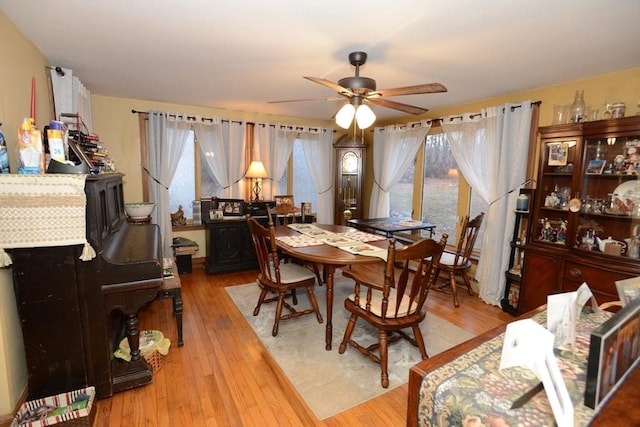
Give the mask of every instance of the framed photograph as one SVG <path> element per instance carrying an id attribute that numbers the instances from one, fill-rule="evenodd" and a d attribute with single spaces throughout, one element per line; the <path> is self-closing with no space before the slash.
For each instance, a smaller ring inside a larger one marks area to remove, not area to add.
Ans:
<path id="1" fill-rule="evenodd" d="M 588 164 L 585 173 L 588 174 L 602 174 L 602 172 L 606 164 L 606 160 L 597 159 L 599 160 L 591 160 Z"/>
<path id="2" fill-rule="evenodd" d="M 630 303 L 633 300 L 640 298 L 640 276 L 632 278 L 623 280 L 619 280 L 615 282 L 619 298 L 620 301 L 623 307 Z"/>
<path id="3" fill-rule="evenodd" d="M 563 142 L 549 144 L 549 149 L 548 166 L 563 166 L 567 165 L 568 159 L 568 151 L 569 145 Z"/>
<path id="4" fill-rule="evenodd" d="M 587 372 L 584 402 L 585 406 L 596 409 L 610 397 L 633 369 L 640 362 L 640 352 L 637 345 L 640 341 L 640 299 L 634 299 L 599 327 L 594 330 L 591 334 L 587 366 Z"/>
<path id="5" fill-rule="evenodd" d="M 244 205 L 244 200 L 240 199 L 218 199 L 218 205 L 217 210 L 222 212 L 223 217 L 228 216 L 243 216 L 245 208 Z"/>
<path id="6" fill-rule="evenodd" d="M 292 206 L 294 206 L 294 196 L 292 195 L 278 195 L 274 197 L 274 198 L 276 206 L 277 206 L 281 204 L 288 204 Z"/>

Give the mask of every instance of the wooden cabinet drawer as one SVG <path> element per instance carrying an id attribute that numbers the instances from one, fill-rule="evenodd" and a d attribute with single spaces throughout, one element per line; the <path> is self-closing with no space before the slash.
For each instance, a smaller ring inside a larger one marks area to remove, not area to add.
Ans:
<path id="1" fill-rule="evenodd" d="M 607 299 L 605 300 L 618 299 L 616 290 L 615 281 L 631 277 L 630 275 L 616 270 L 605 268 L 601 266 L 594 266 L 570 261 L 566 261 L 564 266 L 562 292 L 575 290 L 585 281 L 595 295 L 599 303 L 606 301 L 599 296 L 601 295 Z"/>

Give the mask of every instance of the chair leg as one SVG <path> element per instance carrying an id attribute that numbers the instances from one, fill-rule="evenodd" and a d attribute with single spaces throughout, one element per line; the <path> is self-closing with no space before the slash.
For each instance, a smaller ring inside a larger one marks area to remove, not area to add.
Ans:
<path id="1" fill-rule="evenodd" d="M 315 263 L 313 263 L 313 270 L 316 276 L 317 280 L 318 286 L 322 286 L 324 282 L 319 270 L 318 265 Z"/>
<path id="2" fill-rule="evenodd" d="M 356 323 L 357 317 L 357 315 L 353 314 L 350 317 L 350 318 L 346 327 L 344 337 L 342 342 L 339 347 L 339 354 L 343 354 L 346 350 L 347 344 L 354 329 Z"/>
<path id="3" fill-rule="evenodd" d="M 267 295 L 267 291 L 265 288 L 261 288 L 261 291 L 256 307 L 254 308 L 253 315 L 256 316 L 259 314 L 260 308 L 265 299 L 266 295 Z"/>
<path id="4" fill-rule="evenodd" d="M 321 314 L 319 308 L 312 286 L 308 286 L 306 289 L 311 303 L 314 311 L 315 311 L 318 322 L 319 323 L 323 323 L 323 319 Z"/>
<path id="5" fill-rule="evenodd" d="M 436 267 L 434 273 L 435 280 L 433 282 L 430 286 L 430 288 L 436 283 L 437 283 L 439 276 L 440 278 L 440 273 L 441 269 L 438 267 Z"/>
<path id="6" fill-rule="evenodd" d="M 470 280 L 468 277 L 466 272 L 463 272 L 462 275 L 464 281 L 468 291 L 469 295 L 474 295 L 473 291 L 472 290 Z"/>
<path id="7" fill-rule="evenodd" d="M 422 358 L 423 359 L 427 359 L 428 355 L 426 349 L 423 336 L 420 329 L 419 325 L 414 325 L 412 328 L 414 337 L 418 348 L 420 351 Z"/>
<path id="8" fill-rule="evenodd" d="M 284 303 L 285 294 L 283 293 L 279 293 L 278 297 L 275 315 L 275 319 L 273 328 L 272 332 L 272 336 L 277 336 L 278 332 L 279 324 L 280 319 L 282 315 L 282 311 Z"/>
<path id="9" fill-rule="evenodd" d="M 383 388 L 388 388 L 389 384 L 388 369 L 388 354 L 387 331 L 380 329 L 379 332 L 379 348 L 381 371 L 381 384 Z"/>
<path id="10" fill-rule="evenodd" d="M 451 290 L 453 295 L 454 306 L 459 308 L 459 304 L 457 292 L 457 288 L 454 271 L 449 273 L 449 274 Z"/>

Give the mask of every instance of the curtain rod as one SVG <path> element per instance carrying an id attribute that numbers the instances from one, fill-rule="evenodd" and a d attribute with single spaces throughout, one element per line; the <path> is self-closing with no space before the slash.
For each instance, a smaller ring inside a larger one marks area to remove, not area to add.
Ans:
<path id="1" fill-rule="evenodd" d="M 429 119 L 425 121 L 428 124 L 435 124 L 443 122 L 443 118 L 432 118 L 434 119 Z M 475 113 L 468 116 L 471 118 L 477 117 L 482 115 L 482 113 Z M 515 105 L 510 107 L 511 111 L 514 111 L 514 109 L 523 107 L 521 105 Z M 539 106 L 543 101 L 535 101 L 530 104 Z M 462 119 L 464 116 L 453 116 L 449 119 Z M 383 128 L 374 128 L 369 131 L 373 132 L 377 129 L 385 130 Z M 400 127 L 409 125 L 416 126 L 409 123 L 407 124 L 399 125 Z M 414 122 L 418 124 L 420 122 Z M 504 107 L 503 110 L 504 112 Z"/>
<path id="2" fill-rule="evenodd" d="M 283 128 L 293 130 L 304 130 L 305 127 L 289 125 L 280 125 L 281 130 Z M 227 119 L 221 119 L 221 122 L 235 123 L 242 124 L 242 121 L 234 121 Z M 134 114 L 149 114 L 149 112 L 140 111 L 133 109 L 130 111 Z M 256 126 L 267 126 L 267 124 L 250 122 L 245 123 Z M 201 117 L 201 121 L 208 121 L 212 122 L 215 120 L 213 118 Z M 323 132 L 327 130 L 325 129 L 308 127 L 309 130 L 316 131 L 322 130 Z M 185 116 L 187 120 L 195 120 L 198 118 L 195 116 L 190 116 Z M 167 113 L 168 116 L 173 117 L 179 117 L 175 114 L 171 114 Z M 270 123 L 268 126 L 274 128 L 277 126 Z M 332 131 L 335 132 L 335 130 Z"/>
<path id="3" fill-rule="evenodd" d="M 469 115 L 469 118 L 473 118 L 475 117 L 482 116 L 482 113 L 474 113 Z M 522 107 L 522 105 L 514 105 L 509 108 L 512 112 L 516 109 Z M 450 121 L 454 119 L 461 119 L 464 117 L 462 116 L 452 116 L 451 118 L 450 116 Z M 539 106 L 542 102 L 543 101 L 536 101 L 531 103 L 533 105 Z M 437 120 L 441 122 L 443 121 L 443 118 L 438 118 L 433 120 Z M 504 108 L 502 110 L 504 113 Z"/>

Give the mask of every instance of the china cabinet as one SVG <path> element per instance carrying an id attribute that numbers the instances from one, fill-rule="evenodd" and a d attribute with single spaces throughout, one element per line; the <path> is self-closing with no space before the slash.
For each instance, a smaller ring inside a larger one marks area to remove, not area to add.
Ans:
<path id="1" fill-rule="evenodd" d="M 506 280 L 504 296 L 500 303 L 503 311 L 516 315 L 518 312 L 520 289 L 522 278 L 522 270 L 524 254 L 524 246 L 529 240 L 529 236 L 531 213 L 530 205 L 532 201 L 534 193 L 532 189 L 521 189 L 515 211 L 514 210 L 515 218 L 514 228 L 510 245 L 510 254 L 509 258 L 508 269 L 505 273 Z"/>
<path id="2" fill-rule="evenodd" d="M 336 157 L 335 188 L 335 212 L 334 223 L 340 225 L 346 225 L 349 219 L 363 219 L 362 202 L 362 195 L 364 183 L 364 175 L 363 170 L 365 163 L 366 145 L 363 139 L 349 135 L 344 135 L 338 139 L 334 145 Z"/>
<path id="3" fill-rule="evenodd" d="M 518 311 L 522 313 L 545 303 L 548 294 L 576 290 L 584 281 L 588 284 L 599 303 L 618 299 L 614 281 L 640 275 L 640 226 L 640 183 L 637 178 L 640 171 L 640 116 L 540 127 L 540 153 L 537 185 L 532 210 L 531 241 L 526 245 Z"/>

